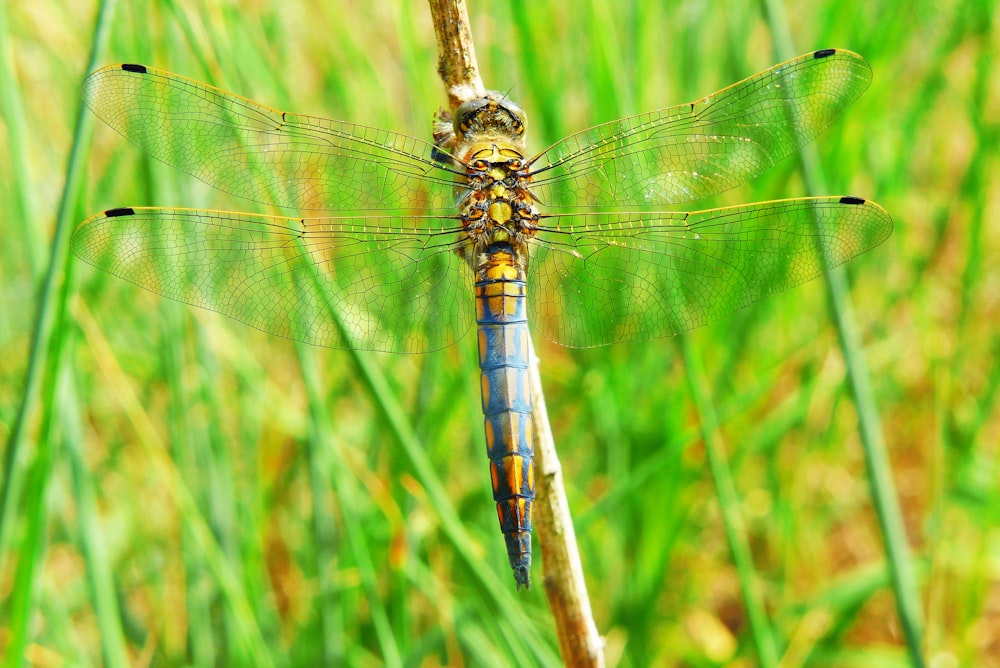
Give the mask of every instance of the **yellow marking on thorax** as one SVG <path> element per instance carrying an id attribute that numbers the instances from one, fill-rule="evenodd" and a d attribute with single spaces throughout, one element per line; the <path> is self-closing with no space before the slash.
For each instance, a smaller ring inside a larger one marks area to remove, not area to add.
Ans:
<path id="1" fill-rule="evenodd" d="M 501 201 L 496 201 L 489 206 L 487 213 L 491 220 L 498 224 L 505 224 L 510 220 L 512 213 L 512 209 L 509 203 Z M 507 240 L 503 239 L 497 238 L 496 241 Z"/>
<path id="2" fill-rule="evenodd" d="M 523 154 L 519 147 L 508 138 L 498 134 L 493 136 L 485 135 L 477 136 L 475 141 L 469 144 L 465 150 L 460 153 L 461 160 L 468 162 L 475 158 L 487 160 L 489 162 L 501 162 L 511 158 L 523 158 Z M 501 168 L 495 168 L 488 173 L 494 178 L 504 178 L 505 174 Z M 495 176 L 495 172 L 500 172 L 500 177 Z"/>

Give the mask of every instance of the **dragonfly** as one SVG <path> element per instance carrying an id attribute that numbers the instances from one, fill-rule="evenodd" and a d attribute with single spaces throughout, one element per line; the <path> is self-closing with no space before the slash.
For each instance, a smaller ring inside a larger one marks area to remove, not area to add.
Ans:
<path id="1" fill-rule="evenodd" d="M 528 373 L 531 330 L 565 346 L 588 347 L 667 337 L 718 320 L 769 295 L 802 283 L 882 243 L 892 232 L 892 219 L 880 205 L 856 196 L 797 198 L 678 213 L 662 208 L 715 195 L 752 179 L 823 132 L 867 89 L 873 72 L 863 57 L 842 49 L 822 49 L 788 60 L 696 101 L 604 123 L 569 136 L 534 154 L 527 150 L 525 111 L 496 91 L 466 102 L 437 123 L 433 142 L 349 122 L 284 112 L 172 73 L 136 64 L 107 66 L 87 77 L 82 97 L 94 113 L 145 153 L 230 194 L 269 205 L 337 215 L 293 217 L 185 208 L 119 207 L 91 216 L 75 230 L 70 247 L 86 262 L 162 296 L 221 313 L 265 332 L 319 346 L 418 354 L 447 347 L 476 327 L 486 447 L 497 514 L 518 590 L 530 585 L 532 506 L 535 497 L 532 407 Z"/>

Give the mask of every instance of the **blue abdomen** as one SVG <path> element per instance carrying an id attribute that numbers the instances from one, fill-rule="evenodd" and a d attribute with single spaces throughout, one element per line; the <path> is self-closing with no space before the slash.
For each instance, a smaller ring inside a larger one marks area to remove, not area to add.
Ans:
<path id="1" fill-rule="evenodd" d="M 533 457 L 533 431 L 528 370 L 530 345 L 526 314 L 526 285 L 523 269 L 517 261 L 510 243 L 495 243 L 486 249 L 484 262 L 477 268 L 475 290 L 483 411 L 493 495 L 510 562 L 518 587 L 528 586 L 531 558 L 531 507 L 534 496 Z"/>

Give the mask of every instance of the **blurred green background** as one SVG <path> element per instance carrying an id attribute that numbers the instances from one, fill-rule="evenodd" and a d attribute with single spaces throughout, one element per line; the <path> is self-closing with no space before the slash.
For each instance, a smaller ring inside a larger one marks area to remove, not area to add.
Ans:
<path id="1" fill-rule="evenodd" d="M 4 519 L 0 531 L 0 653 L 36 665 L 554 665 L 559 655 L 537 560 L 532 590 L 515 594 L 490 496 L 473 337 L 437 354 L 397 356 L 303 348 L 209 313 L 164 300 L 58 254 L 53 298 L 53 337 L 38 351 L 37 399 L 17 451 L 9 445 L 22 398 L 42 280 L 48 267 L 97 13 L 96 3 L 43 1 L 0 4 L 0 157 L 0 443 L 4 443 Z M 597 122 L 698 98 L 782 60 L 775 35 L 789 29 L 797 53 L 833 46 L 858 51 L 873 64 L 874 85 L 816 145 L 828 193 L 876 199 L 896 220 L 892 239 L 848 265 L 856 333 L 863 345 L 912 559 L 926 657 L 935 666 L 1000 666 L 999 334 L 1000 166 L 1000 28 L 992 2 L 790 3 L 785 17 L 758 3 L 561 1 L 542 3 L 509 0 L 470 6 L 480 66 L 487 86 L 506 91 L 528 112 L 534 149 Z M 544 385 L 598 627 L 606 637 L 609 666 L 752 666 L 763 664 L 746 606 L 762 609 L 782 666 L 911 666 L 896 610 L 844 360 L 821 279 L 678 339 L 574 351 L 538 341 Z M 420 2 L 162 0 L 122 3 L 111 17 L 97 63 L 138 62 L 177 72 L 280 108 L 383 127 L 429 139 L 433 112 L 445 102 L 428 8 Z M 112 206 L 163 205 L 256 209 L 156 163 L 86 114 L 76 150 L 83 177 L 70 183 L 63 216 L 72 223 Z M 737 494 L 733 500 L 717 495 L 690 386 L 706 385 Z M 799 160 L 791 159 L 713 204 L 807 195 Z M 741 587 L 722 518 L 740 515 L 752 561 L 749 590 Z M 682 351 L 700 361 L 701 375 L 682 362 Z"/>

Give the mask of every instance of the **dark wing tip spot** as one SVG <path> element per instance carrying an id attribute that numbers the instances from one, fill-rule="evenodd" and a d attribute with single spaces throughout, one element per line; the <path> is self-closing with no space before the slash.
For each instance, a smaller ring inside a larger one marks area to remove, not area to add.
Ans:
<path id="1" fill-rule="evenodd" d="M 866 200 L 862 198 L 847 196 L 840 198 L 840 203 L 850 205 L 861 205 L 865 204 Z"/>
<path id="2" fill-rule="evenodd" d="M 135 215 L 135 212 L 133 208 L 121 207 L 123 208 L 115 208 L 107 210 L 103 213 L 107 218 L 115 217 L 128 216 Z"/>
<path id="3" fill-rule="evenodd" d="M 831 49 L 824 49 L 815 51 L 813 55 L 815 59 L 825 58 L 835 54 L 837 49 L 829 48 Z"/>
<path id="4" fill-rule="evenodd" d="M 125 71 L 143 74 L 147 73 L 147 69 L 145 66 L 137 64 L 122 64 L 121 69 Z"/>

